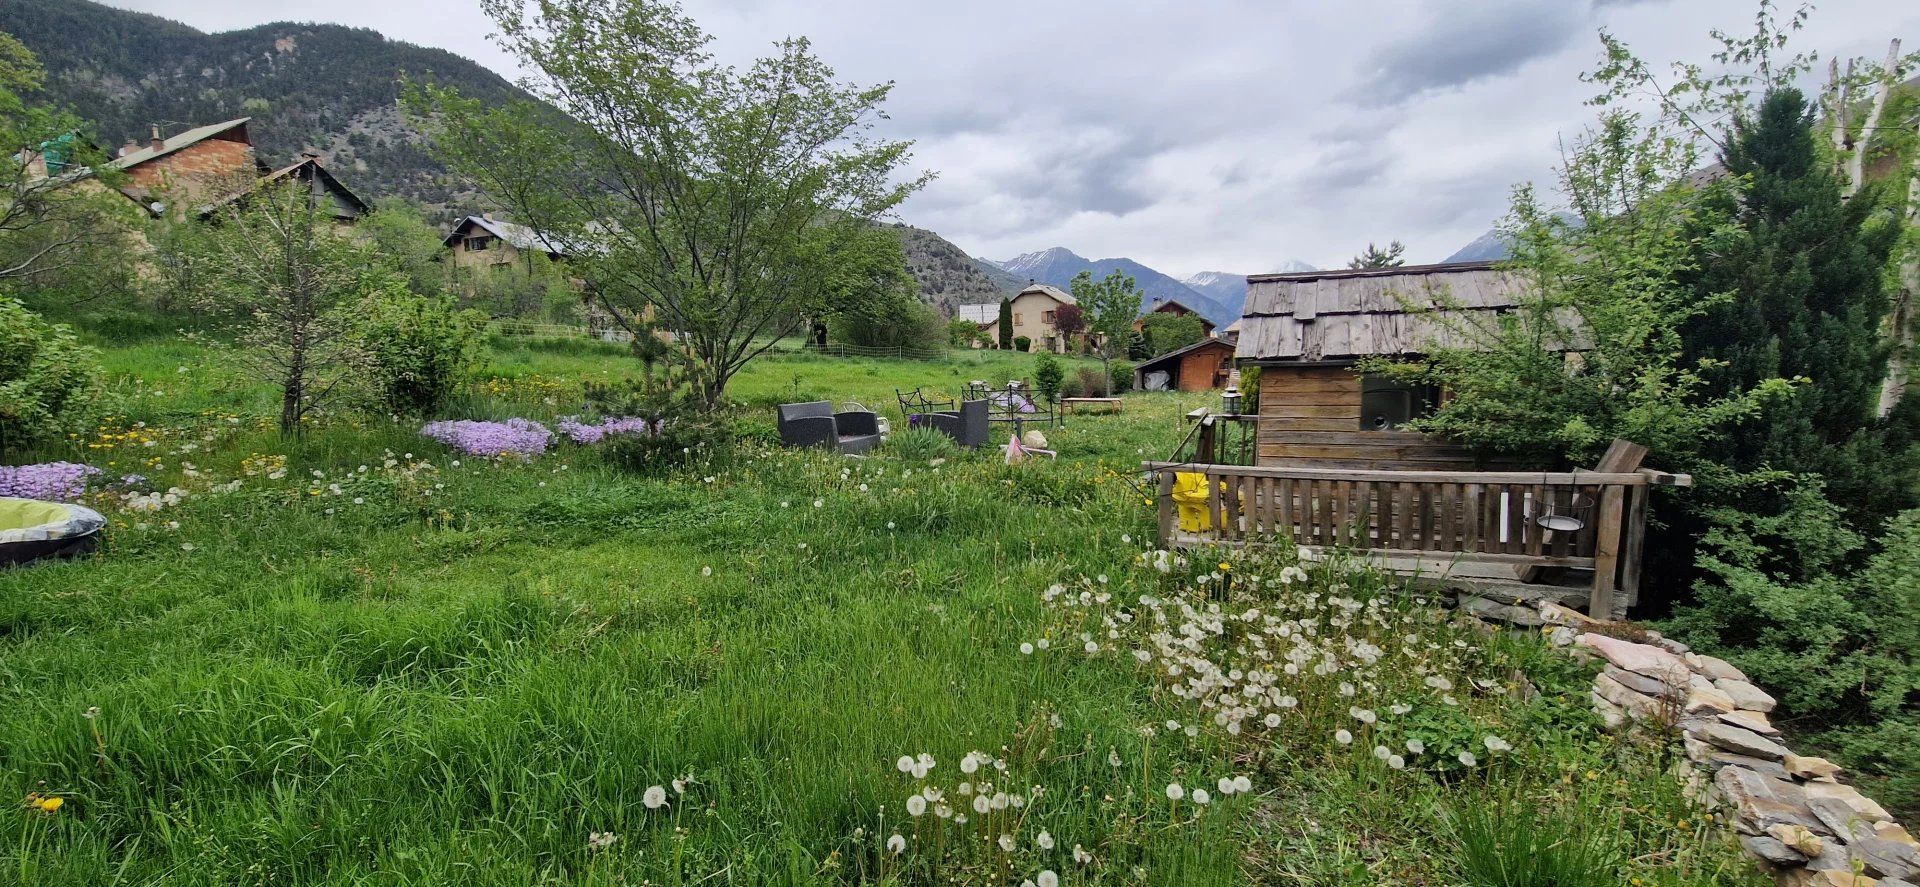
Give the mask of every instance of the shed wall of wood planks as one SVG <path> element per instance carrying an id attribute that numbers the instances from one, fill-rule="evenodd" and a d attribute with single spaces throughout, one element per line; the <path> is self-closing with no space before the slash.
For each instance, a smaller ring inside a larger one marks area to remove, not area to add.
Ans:
<path id="1" fill-rule="evenodd" d="M 1480 465 L 1466 448 L 1425 435 L 1411 432 L 1361 430 L 1362 394 L 1361 375 L 1348 366 L 1268 364 L 1262 367 L 1256 464 L 1263 466 L 1348 468 L 1388 470 L 1459 469 Z"/>

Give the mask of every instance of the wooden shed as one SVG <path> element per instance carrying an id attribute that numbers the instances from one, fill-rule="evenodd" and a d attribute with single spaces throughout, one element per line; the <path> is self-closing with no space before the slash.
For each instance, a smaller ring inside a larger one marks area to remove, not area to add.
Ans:
<path id="1" fill-rule="evenodd" d="M 1158 391 L 1176 390 L 1194 392 L 1223 388 L 1231 375 L 1235 358 L 1235 344 L 1230 340 L 1207 338 L 1196 343 L 1153 358 L 1142 363 L 1135 369 L 1135 389 Z"/>
<path id="2" fill-rule="evenodd" d="M 1397 470 L 1483 468 L 1465 448 L 1427 435 L 1401 430 L 1400 425 L 1433 409 L 1442 392 L 1360 374 L 1354 367 L 1365 357 L 1416 356 L 1435 343 L 1454 344 L 1451 321 L 1466 320 L 1456 312 L 1501 312 L 1515 307 L 1522 292 L 1523 279 L 1486 261 L 1387 268 L 1303 272 L 1249 276 L 1249 289 L 1235 357 L 1241 366 L 1261 367 L 1256 465 Z"/>

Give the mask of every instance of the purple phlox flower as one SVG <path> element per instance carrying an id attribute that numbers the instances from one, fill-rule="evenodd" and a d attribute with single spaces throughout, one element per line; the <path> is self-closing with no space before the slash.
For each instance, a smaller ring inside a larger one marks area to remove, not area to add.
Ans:
<path id="1" fill-rule="evenodd" d="M 492 457 L 511 455 L 526 457 L 545 453 L 553 433 L 538 423 L 520 418 L 514 418 L 501 422 L 470 420 L 452 420 L 429 423 L 420 430 L 422 434 L 447 445 L 465 454 Z"/>
<path id="2" fill-rule="evenodd" d="M 661 424 L 642 417 L 608 417 L 595 421 L 584 421 L 579 417 L 566 417 L 555 423 L 558 430 L 576 444 L 587 445 L 598 443 L 608 435 L 619 434 L 641 436 L 654 436 L 659 433 Z"/>
<path id="3" fill-rule="evenodd" d="M 50 501 L 72 501 L 86 494 L 90 478 L 102 473 L 99 469 L 83 464 L 67 462 L 53 462 L 14 466 L 0 466 L 0 496 Z"/>

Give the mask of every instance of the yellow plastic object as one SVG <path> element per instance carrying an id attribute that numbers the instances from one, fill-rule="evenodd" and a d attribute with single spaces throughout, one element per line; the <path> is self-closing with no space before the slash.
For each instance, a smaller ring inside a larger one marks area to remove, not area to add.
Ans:
<path id="1" fill-rule="evenodd" d="M 1212 530 L 1213 523 L 1208 504 L 1207 479 L 1205 474 L 1197 472 L 1176 472 L 1172 494 L 1172 498 L 1178 510 L 1179 529 L 1184 532 L 1194 533 Z"/>
<path id="2" fill-rule="evenodd" d="M 0 497 L 0 530 L 27 529 L 66 520 L 73 514 L 66 505 L 42 501 L 4 497 Z"/>

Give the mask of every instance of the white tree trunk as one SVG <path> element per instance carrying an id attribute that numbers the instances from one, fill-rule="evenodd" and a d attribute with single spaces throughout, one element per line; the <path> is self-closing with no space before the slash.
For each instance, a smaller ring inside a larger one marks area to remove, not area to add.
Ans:
<path id="1" fill-rule="evenodd" d="M 1887 377 L 1883 384 L 1879 405 L 1880 415 L 1887 415 L 1903 398 L 1911 373 L 1907 358 L 1915 348 L 1916 307 L 1920 307 L 1920 245 L 1914 245 L 1910 234 L 1908 251 L 1902 256 L 1898 276 L 1898 290 L 1894 295 L 1889 331 L 1892 348 Z M 1920 228 L 1920 141 L 1913 150 L 1905 197 L 1906 220 L 1909 228 Z M 1920 124 L 1916 124 L 1916 137 L 1920 139 Z"/>
<path id="2" fill-rule="evenodd" d="M 1850 198 L 1864 186 L 1864 168 L 1865 160 L 1891 92 L 1896 82 L 1899 60 L 1900 38 L 1890 40 L 1889 52 L 1880 77 L 1872 105 L 1848 156 L 1844 196 Z"/>

